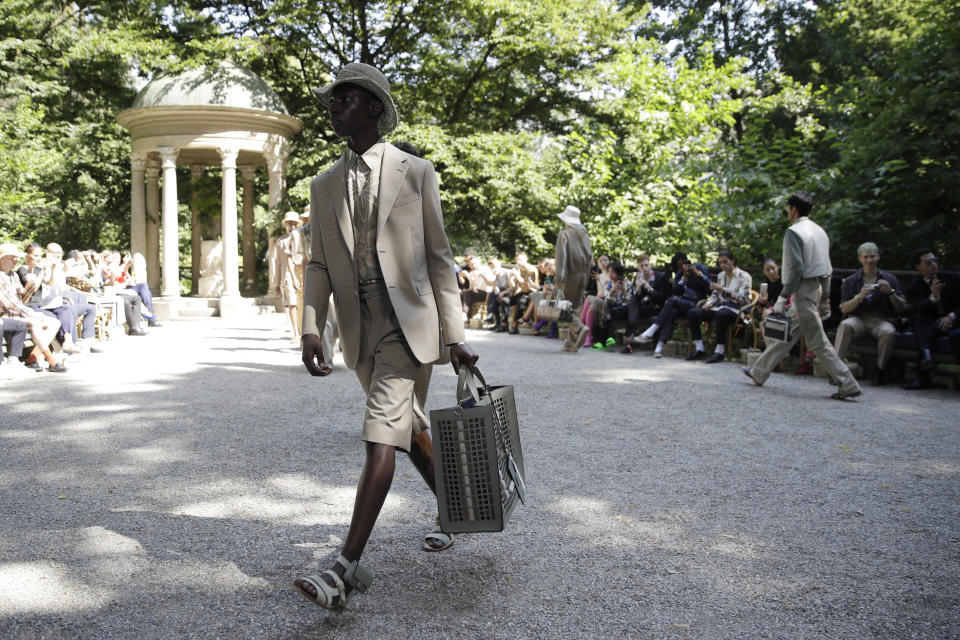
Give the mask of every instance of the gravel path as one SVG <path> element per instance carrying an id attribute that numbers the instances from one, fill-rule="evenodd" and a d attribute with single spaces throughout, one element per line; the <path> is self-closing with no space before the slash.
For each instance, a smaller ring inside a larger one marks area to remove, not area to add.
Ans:
<path id="1" fill-rule="evenodd" d="M 561 353 L 557 341 L 472 331 L 469 336 L 489 382 L 516 384 L 529 496 L 504 533 L 459 536 L 452 550 L 434 555 L 419 550 L 437 506 L 408 460 L 399 460 L 394 486 L 364 558 L 375 583 L 339 616 L 308 603 L 289 586 L 293 577 L 328 565 L 346 530 L 363 453 L 358 437 L 364 399 L 354 376 L 341 365 L 328 379 L 309 378 L 288 345 L 281 316 L 272 314 L 235 327 L 217 320 L 173 322 L 143 338 L 124 338 L 104 354 L 83 356 L 63 375 L 44 373 L 0 385 L 0 638 L 547 638 L 943 638 L 960 636 L 960 450 L 958 393 L 867 389 L 860 402 L 832 402 L 826 381 L 775 374 L 763 389 L 753 387 L 734 364 L 711 365 L 606 352 Z M 446 366 L 435 372 L 429 407 L 449 406 L 456 381 Z"/>

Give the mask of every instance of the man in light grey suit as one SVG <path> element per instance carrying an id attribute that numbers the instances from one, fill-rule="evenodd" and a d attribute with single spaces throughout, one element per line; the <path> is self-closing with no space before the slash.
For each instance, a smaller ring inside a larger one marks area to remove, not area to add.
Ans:
<path id="1" fill-rule="evenodd" d="M 311 258 L 305 274 L 302 359 L 310 374 L 322 377 L 330 372 L 323 359 L 321 337 L 332 293 L 339 318 L 341 348 L 346 366 L 354 369 L 367 396 L 363 433 L 367 458 L 359 480 L 353 516 L 342 552 L 328 571 L 295 580 L 294 585 L 309 599 L 326 608 L 341 609 L 354 590 L 365 591 L 373 576 L 358 564 L 393 479 L 396 448 L 406 452 L 431 489 L 435 490 L 431 442 L 426 419 L 415 396 L 416 383 L 425 364 L 449 360 L 457 371 L 461 365 L 473 366 L 479 357 L 464 341 L 462 315 L 452 253 L 444 230 L 437 179 L 432 164 L 388 145 L 380 136 L 396 128 L 398 117 L 387 80 L 380 71 L 366 64 L 345 64 L 332 84 L 312 91 L 329 109 L 333 132 L 349 141 L 340 161 L 311 183 Z M 424 550 L 435 551 L 449 547 L 453 539 L 437 529 L 424 540 Z"/>
<path id="2" fill-rule="evenodd" d="M 825 231 L 808 217 L 813 205 L 811 197 L 803 191 L 790 196 L 787 205 L 787 215 L 791 223 L 783 239 L 783 289 L 774 306 L 774 313 L 784 314 L 791 294 L 794 298 L 788 314 L 794 329 L 790 341 L 772 341 L 752 368 L 743 368 L 744 373 L 759 386 L 763 385 L 772 370 L 786 355 L 802 334 L 806 344 L 823 364 L 831 378 L 838 382 L 838 391 L 829 397 L 841 400 L 861 396 L 861 388 L 847 366 L 839 357 L 825 334 L 821 318 L 829 315 L 829 296 L 832 267 L 829 256 L 829 239 Z"/>

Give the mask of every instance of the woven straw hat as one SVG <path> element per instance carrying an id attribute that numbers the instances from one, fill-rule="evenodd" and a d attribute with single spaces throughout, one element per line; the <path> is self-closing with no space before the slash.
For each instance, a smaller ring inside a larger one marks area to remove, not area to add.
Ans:
<path id="1" fill-rule="evenodd" d="M 397 127 L 399 121 L 397 109 L 390 93 L 390 85 L 384 74 L 374 67 L 363 63 L 349 63 L 340 69 L 334 82 L 321 88 L 312 88 L 311 90 L 324 106 L 328 107 L 333 89 L 342 84 L 354 84 L 373 93 L 380 100 L 384 108 L 379 118 L 378 129 L 383 135 L 392 131 Z"/>
<path id="2" fill-rule="evenodd" d="M 20 251 L 15 244 L 11 243 L 0 244 L 0 258 L 12 255 L 19 258 L 23 258 L 26 254 Z"/>
<path id="3" fill-rule="evenodd" d="M 576 206 L 568 205 L 565 210 L 557 216 L 564 222 L 571 225 L 581 225 L 580 218 L 581 212 Z"/>
<path id="4" fill-rule="evenodd" d="M 299 215 L 293 211 L 288 211 L 282 221 L 282 223 L 293 222 L 299 224 L 301 220 Z"/>

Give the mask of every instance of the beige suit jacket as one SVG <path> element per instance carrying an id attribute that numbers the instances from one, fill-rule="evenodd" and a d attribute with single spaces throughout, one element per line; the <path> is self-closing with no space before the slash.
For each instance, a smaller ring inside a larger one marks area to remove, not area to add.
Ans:
<path id="1" fill-rule="evenodd" d="M 462 312 L 452 253 L 443 225 L 439 190 L 433 165 L 387 144 L 384 151 L 380 180 L 376 245 L 381 269 L 391 302 L 410 349 L 421 363 L 444 362 L 450 357 L 446 345 L 464 341 Z M 345 187 L 345 167 L 342 158 L 334 166 L 311 182 L 311 258 L 306 269 L 304 288 L 303 334 L 322 336 L 331 292 L 337 308 L 341 343 L 345 364 L 352 369 L 356 366 L 361 344 L 361 320 L 356 267 L 353 257 L 354 240 Z"/>

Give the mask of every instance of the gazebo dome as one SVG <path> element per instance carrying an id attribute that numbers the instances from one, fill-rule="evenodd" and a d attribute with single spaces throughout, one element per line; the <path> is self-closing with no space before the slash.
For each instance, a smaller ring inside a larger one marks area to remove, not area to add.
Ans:
<path id="1" fill-rule="evenodd" d="M 135 97 L 132 108 L 155 107 L 212 106 L 252 109 L 289 114 L 281 99 L 267 84 L 264 80 L 247 68 L 228 61 L 215 66 L 192 69 L 174 74 L 164 74 L 157 77 L 145 86 Z"/>

